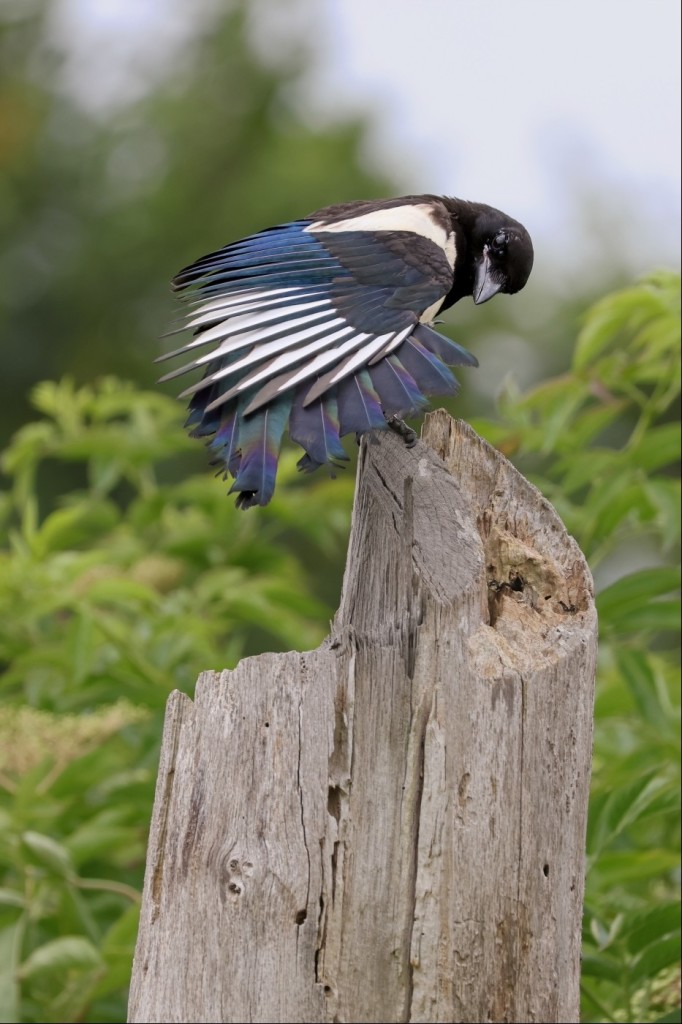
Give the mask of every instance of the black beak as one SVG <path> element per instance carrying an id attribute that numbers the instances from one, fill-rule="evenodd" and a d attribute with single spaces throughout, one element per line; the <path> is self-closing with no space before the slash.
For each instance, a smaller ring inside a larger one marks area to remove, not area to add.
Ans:
<path id="1" fill-rule="evenodd" d="M 499 280 L 495 278 L 493 269 L 486 249 L 476 267 L 473 297 L 475 304 L 481 304 L 489 300 L 500 291 L 504 282 L 503 279 Z"/>

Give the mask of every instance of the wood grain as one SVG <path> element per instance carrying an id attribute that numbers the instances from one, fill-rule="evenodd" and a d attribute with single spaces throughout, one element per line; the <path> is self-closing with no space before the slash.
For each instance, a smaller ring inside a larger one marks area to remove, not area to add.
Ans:
<path id="1" fill-rule="evenodd" d="M 411 450 L 390 433 L 362 446 L 343 594 L 330 637 L 317 651 L 247 658 L 232 672 L 202 674 L 193 703 L 177 692 L 169 700 L 151 832 L 140 929 L 131 986 L 129 1021 L 350 1022 L 577 1021 L 585 830 L 590 765 L 596 622 L 591 579 L 583 557 L 549 504 L 506 460 L 465 426 L 439 411 L 426 419 L 422 440 Z"/>

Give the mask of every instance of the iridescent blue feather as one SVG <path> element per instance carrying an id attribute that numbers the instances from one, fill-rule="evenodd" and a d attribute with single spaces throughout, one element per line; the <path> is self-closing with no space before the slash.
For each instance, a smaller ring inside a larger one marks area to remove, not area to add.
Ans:
<path id="1" fill-rule="evenodd" d="M 220 424 L 209 446 L 215 457 L 214 464 L 222 464 L 225 471 L 236 477 L 241 461 L 241 455 L 239 447 L 240 439 L 239 419 L 236 401 L 222 415 Z"/>
<path id="2" fill-rule="evenodd" d="M 458 382 L 446 365 L 435 355 L 430 352 L 422 345 L 412 338 L 408 338 L 397 351 L 396 355 L 407 372 L 411 375 L 420 391 L 425 395 L 455 395 L 459 389 Z"/>
<path id="3" fill-rule="evenodd" d="M 299 461 L 298 468 L 305 472 L 311 472 L 327 463 L 338 465 L 338 460 L 347 461 L 348 457 L 340 441 L 337 402 L 336 397 L 332 394 L 305 407 L 302 402 L 308 389 L 307 385 L 297 393 L 291 412 L 289 427 L 289 433 L 291 440 L 300 445 L 307 452 Z"/>
<path id="4" fill-rule="evenodd" d="M 190 302 L 186 328 L 193 331 L 192 340 L 160 358 L 186 356 L 186 363 L 162 377 L 163 381 L 200 369 L 204 375 L 180 395 L 190 399 L 187 426 L 193 436 L 207 438 L 214 463 L 233 476 L 238 508 L 267 504 L 273 494 L 281 439 L 288 424 L 290 438 L 306 451 L 297 465 L 306 472 L 348 460 L 339 437 L 386 428 L 391 417 L 417 414 L 428 404 L 425 395 L 456 393 L 458 383 L 446 365 L 477 365 L 476 359 L 460 346 L 418 322 L 422 311 L 444 296 L 449 284 L 447 263 L 439 272 L 432 248 L 426 252 L 427 260 L 405 258 L 401 231 L 337 230 L 316 232 L 310 219 L 265 230 L 203 257 L 177 275 L 173 284 Z M 431 245 L 426 241 L 417 234 L 411 245 Z"/>
<path id="5" fill-rule="evenodd" d="M 437 356 L 448 365 L 453 366 L 463 365 L 477 368 L 479 364 L 476 357 L 462 346 L 448 338 L 438 333 L 426 325 L 420 324 L 413 330 L 412 337 L 420 342 L 424 347 Z"/>
<path id="6" fill-rule="evenodd" d="M 424 409 L 428 404 L 427 399 L 420 391 L 415 381 L 395 355 L 390 355 L 374 366 L 370 367 L 369 372 L 373 384 L 380 399 L 384 413 L 390 416 L 398 416 L 413 415 Z"/>
<path id="7" fill-rule="evenodd" d="M 338 387 L 339 432 L 341 436 L 351 433 L 362 433 L 369 430 L 386 428 L 387 424 L 378 395 L 372 384 L 371 376 L 364 370 L 343 380 Z"/>
<path id="8" fill-rule="evenodd" d="M 290 413 L 292 401 L 291 396 L 286 396 L 269 405 L 261 411 L 242 418 L 239 425 L 239 445 L 241 456 L 238 472 L 229 493 L 239 492 L 236 505 L 244 509 L 256 505 L 266 505 L 273 496 L 278 460 L 282 436 Z"/>

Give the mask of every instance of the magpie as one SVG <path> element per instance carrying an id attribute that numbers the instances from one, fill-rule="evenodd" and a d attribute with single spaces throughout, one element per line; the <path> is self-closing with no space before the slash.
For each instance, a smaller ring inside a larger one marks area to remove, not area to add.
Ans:
<path id="1" fill-rule="evenodd" d="M 423 411 L 431 395 L 455 395 L 459 386 L 449 366 L 478 366 L 478 360 L 463 347 L 432 329 L 433 316 L 469 295 L 480 305 L 499 293 L 513 294 L 525 286 L 533 264 L 533 248 L 529 234 L 519 222 L 489 205 L 428 194 L 381 200 L 356 201 L 327 206 L 302 219 L 271 227 L 212 252 L 178 272 L 171 285 L 190 304 L 182 326 L 170 334 L 191 330 L 193 338 L 156 361 L 184 355 L 190 361 L 162 377 L 162 383 L 199 368 L 204 375 L 179 395 L 190 400 L 187 427 L 193 437 L 207 438 L 218 472 L 235 478 L 231 490 L 240 509 L 267 504 L 273 495 L 281 440 L 287 426 L 290 439 L 305 451 L 297 466 L 307 472 L 326 464 L 336 467 L 347 457 L 339 437 L 394 427 L 412 444 L 416 436 L 401 419 Z"/>

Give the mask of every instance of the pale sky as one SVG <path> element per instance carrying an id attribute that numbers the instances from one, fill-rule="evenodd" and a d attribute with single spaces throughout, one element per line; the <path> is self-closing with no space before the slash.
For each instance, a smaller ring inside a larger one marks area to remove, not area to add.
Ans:
<path id="1" fill-rule="evenodd" d="M 323 58 L 303 93 L 304 102 L 329 113 L 338 108 L 339 100 L 360 106 L 368 101 L 379 111 L 370 151 L 374 157 L 398 170 L 414 189 L 457 195 L 494 204 L 533 226 L 535 234 L 570 233 L 578 189 L 600 194 L 624 220 L 628 246 L 638 247 L 637 223 L 643 220 L 648 237 L 642 240 L 642 263 L 651 257 L 679 259 L 680 211 L 680 5 L 672 0 L 390 0 L 327 0 L 328 27 L 322 42 Z"/>
<path id="2" fill-rule="evenodd" d="M 405 190 L 452 194 L 497 205 L 520 220 L 559 257 L 564 250 L 576 259 L 600 259 L 600 239 L 610 235 L 635 271 L 679 261 L 680 207 L 680 8 L 674 0 L 250 0 L 253 40 L 267 61 L 277 62 L 289 39 L 312 41 L 317 63 L 290 99 L 311 120 L 332 120 L 351 111 L 370 111 L 372 126 L 367 143 L 367 159 L 391 173 Z M 174 54 L 182 55 L 185 37 L 201 24 L 201 8 L 219 6 L 224 0 L 55 0 L 55 31 L 77 49 L 73 76 L 88 80 L 88 102 L 139 86 Z M 588 215 L 583 195 L 598 199 Z"/>

